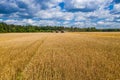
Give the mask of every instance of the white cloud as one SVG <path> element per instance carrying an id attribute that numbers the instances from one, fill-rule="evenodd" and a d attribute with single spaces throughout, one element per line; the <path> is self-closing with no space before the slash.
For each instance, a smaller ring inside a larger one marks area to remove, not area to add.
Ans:
<path id="1" fill-rule="evenodd" d="M 4 20 L 5 23 L 9 24 L 22 25 L 31 25 L 44 26 L 57 26 L 55 25 L 60 26 L 61 24 L 61 23 L 57 21 L 53 20 L 41 20 L 37 21 L 37 20 L 28 19 L 18 20 L 11 19 L 9 20 Z"/>
<path id="2" fill-rule="evenodd" d="M 120 12 L 120 4 L 115 4 L 114 7 L 114 11 L 116 12 Z"/>
<path id="3" fill-rule="evenodd" d="M 70 0 L 65 0 L 66 5 L 65 3 L 66 10 L 67 9 L 85 9 L 86 11 L 89 10 L 93 10 L 104 7 L 113 0 L 74 0 L 68 1 Z"/>
<path id="4" fill-rule="evenodd" d="M 0 7 L 1 12 L 0 13 L 1 20 L 0 21 L 3 21 L 10 24 L 19 24 L 24 25 L 28 24 L 35 25 L 59 25 L 70 26 L 87 27 L 96 26 L 98 27 L 103 25 L 107 26 L 108 24 L 109 28 L 111 25 L 112 27 L 120 25 L 120 8 L 120 4 L 116 4 L 114 5 L 114 9 L 112 10 L 107 9 L 112 1 L 113 0 L 8 0 L 2 0 L 1 2 L 0 0 L 0 4 L 2 4 Z M 61 10 L 61 8 L 62 7 L 58 6 L 60 2 L 64 2 L 65 4 L 65 9 Z M 5 8 L 6 9 L 8 8 L 10 10 L 2 10 Z M 73 11 L 69 11 L 69 9 L 73 9 Z M 76 11 L 74 13 L 74 10 L 78 10 Z"/>

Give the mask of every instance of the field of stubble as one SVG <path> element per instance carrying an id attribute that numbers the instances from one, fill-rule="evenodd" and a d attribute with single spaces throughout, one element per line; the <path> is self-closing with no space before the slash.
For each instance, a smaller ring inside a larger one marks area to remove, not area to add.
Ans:
<path id="1" fill-rule="evenodd" d="M 120 80 L 120 33 L 62 33 L 64 34 L 58 33 L 8 33 L 4 34 L 0 34 L 0 80 Z"/>

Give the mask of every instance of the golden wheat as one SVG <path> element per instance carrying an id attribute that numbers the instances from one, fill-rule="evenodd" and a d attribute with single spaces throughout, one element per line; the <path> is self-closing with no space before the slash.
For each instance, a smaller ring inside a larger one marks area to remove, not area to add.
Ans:
<path id="1" fill-rule="evenodd" d="M 63 33 L 65 34 L 57 33 L 16 33 L 4 34 L 0 34 L 0 80 L 120 80 L 120 33 L 101 33 L 94 32 L 92 33 L 87 33 L 81 32 L 83 33 Z"/>

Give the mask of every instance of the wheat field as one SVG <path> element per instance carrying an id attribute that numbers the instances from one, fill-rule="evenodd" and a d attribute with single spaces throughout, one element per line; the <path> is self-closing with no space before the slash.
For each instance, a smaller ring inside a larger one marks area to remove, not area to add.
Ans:
<path id="1" fill-rule="evenodd" d="M 82 32 L 80 33 L 29 33 L 6 33 L 0 34 L 0 80 L 120 80 L 120 33 L 118 32 L 102 33 L 104 32 L 98 33 L 100 32 L 90 32 L 92 33 L 86 32 Z"/>

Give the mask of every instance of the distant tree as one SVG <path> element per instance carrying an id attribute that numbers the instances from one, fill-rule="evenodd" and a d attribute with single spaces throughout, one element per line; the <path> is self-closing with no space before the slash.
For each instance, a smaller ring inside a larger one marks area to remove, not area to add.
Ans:
<path id="1" fill-rule="evenodd" d="M 112 31 L 116 32 L 120 31 L 120 29 L 97 29 L 94 27 L 83 28 L 75 27 L 71 26 L 73 27 L 56 26 L 36 26 L 28 25 L 24 26 L 20 25 L 15 25 L 11 24 L 11 25 L 1 22 L 0 23 L 0 33 L 11 32 L 49 32 L 58 31 L 56 32 L 61 31 L 76 32 L 92 32 L 97 31 L 110 32 L 114 32 Z"/>

